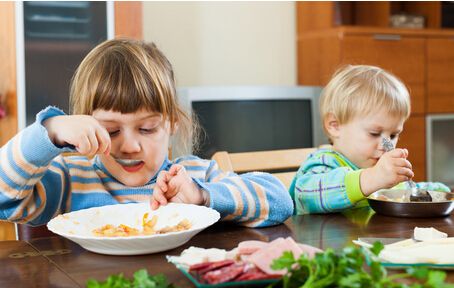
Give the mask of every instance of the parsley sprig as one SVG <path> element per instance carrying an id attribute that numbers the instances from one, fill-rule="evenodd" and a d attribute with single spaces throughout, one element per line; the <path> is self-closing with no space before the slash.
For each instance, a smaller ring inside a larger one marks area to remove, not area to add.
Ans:
<path id="1" fill-rule="evenodd" d="M 135 272 L 132 280 L 124 277 L 122 273 L 114 275 L 110 275 L 105 282 L 99 282 L 93 279 L 88 280 L 87 284 L 87 288 L 175 288 L 174 284 L 169 284 L 167 278 L 162 274 L 153 275 L 149 275 L 146 269 L 142 269 Z"/>
<path id="2" fill-rule="evenodd" d="M 358 247 L 348 246 L 337 253 L 332 249 L 328 247 L 323 253 L 319 253 L 311 260 L 303 253 L 300 258 L 295 259 L 292 252 L 286 252 L 279 258 L 274 260 L 272 268 L 276 270 L 287 269 L 286 275 L 277 283 L 272 285 L 272 287 L 282 286 L 284 288 L 290 288 L 297 287 L 308 288 L 337 287 L 344 288 L 415 288 L 454 288 L 454 284 L 445 283 L 446 275 L 445 271 L 432 270 L 422 267 L 410 267 L 403 273 L 388 275 L 387 271 L 375 257 L 370 257 L 370 261 L 369 266 L 365 265 L 366 261 L 366 257 L 364 249 Z M 384 247 L 382 243 L 376 242 L 370 250 L 376 257 Z M 397 281 L 406 278 L 410 278 L 413 284 L 407 284 Z"/>

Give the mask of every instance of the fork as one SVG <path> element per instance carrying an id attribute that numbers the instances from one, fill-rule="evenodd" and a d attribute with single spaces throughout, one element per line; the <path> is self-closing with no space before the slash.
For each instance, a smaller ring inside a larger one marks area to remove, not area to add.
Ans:
<path id="1" fill-rule="evenodd" d="M 432 198 L 430 194 L 424 189 L 419 188 L 417 184 L 412 180 L 408 180 L 407 182 L 411 192 L 410 195 L 410 202 L 432 202 Z M 392 142 L 389 138 L 383 137 L 382 138 L 382 144 L 383 148 L 386 152 L 390 151 L 394 149 L 394 146 Z"/>

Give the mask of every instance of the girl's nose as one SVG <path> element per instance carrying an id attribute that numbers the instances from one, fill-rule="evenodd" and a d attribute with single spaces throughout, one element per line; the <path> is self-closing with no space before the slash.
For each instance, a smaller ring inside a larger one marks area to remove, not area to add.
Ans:
<path id="1" fill-rule="evenodd" d="M 127 137 L 124 137 L 120 147 L 120 149 L 122 153 L 136 153 L 141 151 L 141 145 L 139 140 L 134 137 L 130 136 L 125 136 Z"/>

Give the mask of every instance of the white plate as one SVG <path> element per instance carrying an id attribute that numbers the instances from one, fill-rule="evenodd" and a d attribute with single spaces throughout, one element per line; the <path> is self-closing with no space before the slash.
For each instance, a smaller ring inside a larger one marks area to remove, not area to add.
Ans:
<path id="1" fill-rule="evenodd" d="M 50 231 L 67 238 L 77 243 L 84 248 L 90 251 L 103 254 L 116 255 L 136 255 L 153 253 L 168 250 L 179 246 L 185 243 L 200 231 L 216 222 L 220 219 L 220 214 L 216 211 L 208 207 L 188 204 L 184 204 L 170 203 L 165 206 L 161 206 L 157 211 L 151 211 L 149 203 L 133 203 L 131 204 L 122 204 L 97 207 L 76 211 L 57 216 L 50 221 L 47 226 Z M 140 236 L 116 237 L 104 237 L 94 236 L 92 231 L 107 224 L 111 224 L 117 226 L 121 224 L 136 228 L 142 231 L 142 222 L 143 214 L 149 212 L 148 220 L 154 215 L 158 215 L 158 221 L 155 227 L 159 229 L 166 226 L 171 226 L 175 225 L 183 219 L 187 219 L 191 222 L 192 226 L 189 230 L 152 235 Z"/>

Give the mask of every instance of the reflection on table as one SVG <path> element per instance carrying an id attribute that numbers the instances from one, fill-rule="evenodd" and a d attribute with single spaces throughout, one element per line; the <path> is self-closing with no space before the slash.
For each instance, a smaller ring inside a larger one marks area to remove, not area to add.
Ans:
<path id="1" fill-rule="evenodd" d="M 338 249 L 351 244 L 351 241 L 360 237 L 397 237 L 407 238 L 411 237 L 415 226 L 422 227 L 433 227 L 454 236 L 453 216 L 442 218 L 395 218 L 378 215 L 366 207 L 343 213 L 320 215 L 293 216 L 281 225 L 259 229 L 246 228 L 221 222 L 201 232 L 184 245 L 172 250 L 155 254 L 135 256 L 112 256 L 93 253 L 86 250 L 74 243 L 61 237 L 46 237 L 34 239 L 27 242 L 23 241 L 10 241 L 0 242 L 0 264 L 2 268 L 0 272 L 0 287 L 84 287 L 88 279 L 105 280 L 109 275 L 121 273 L 130 278 L 134 272 L 142 268 L 146 268 L 150 274 L 164 273 L 174 284 L 180 287 L 194 287 L 172 264 L 166 261 L 165 255 L 177 255 L 190 246 L 213 248 L 231 249 L 237 246 L 239 242 L 247 240 L 255 240 L 270 241 L 280 237 L 292 237 L 297 241 L 324 249 L 331 247 Z M 448 279 L 454 282 L 454 272 L 449 272 Z"/>

